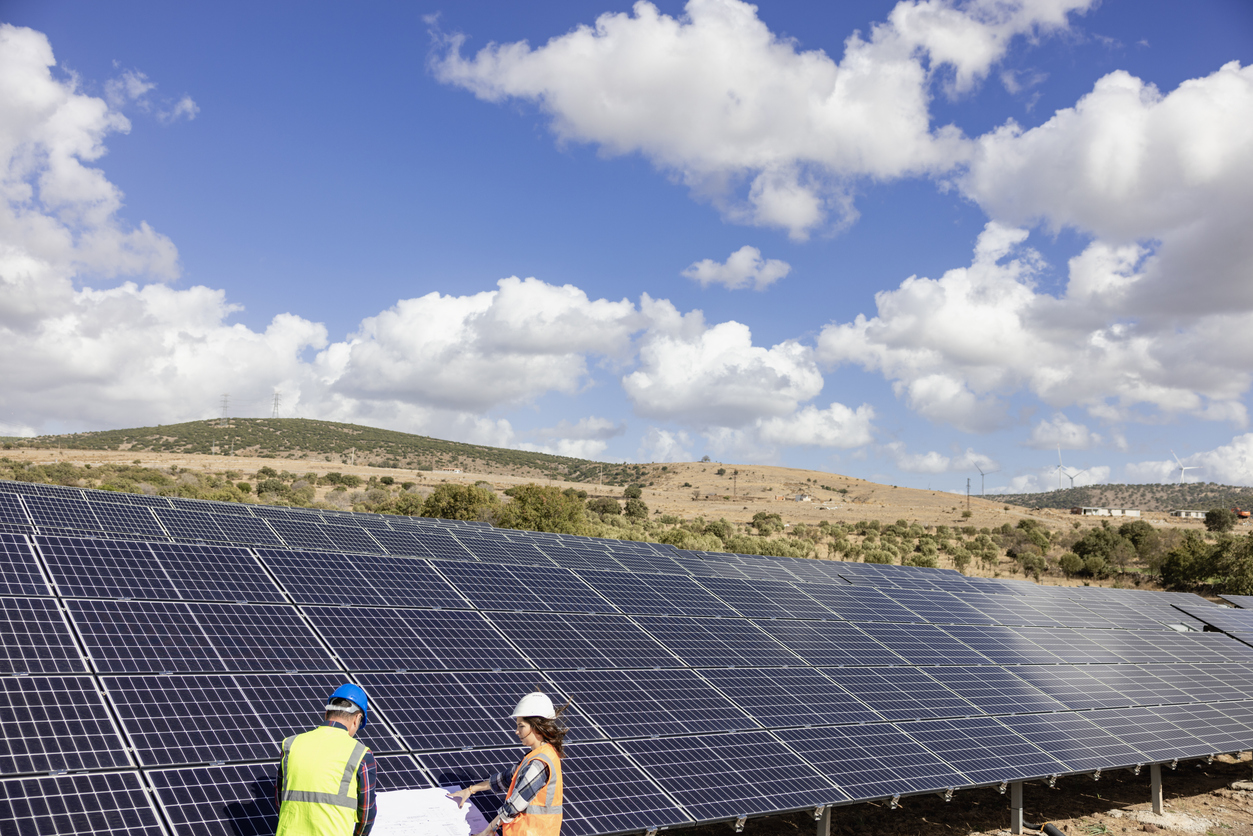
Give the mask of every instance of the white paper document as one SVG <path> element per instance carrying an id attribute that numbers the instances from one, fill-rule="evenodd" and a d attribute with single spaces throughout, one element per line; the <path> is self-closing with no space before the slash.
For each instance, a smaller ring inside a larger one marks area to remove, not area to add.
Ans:
<path id="1" fill-rule="evenodd" d="M 377 794 L 377 814 L 372 834 L 376 836 L 470 836 L 481 832 L 488 823 L 477 808 L 468 800 L 460 810 L 455 801 L 447 797 L 448 792 L 460 789 L 459 787 L 381 792 Z"/>

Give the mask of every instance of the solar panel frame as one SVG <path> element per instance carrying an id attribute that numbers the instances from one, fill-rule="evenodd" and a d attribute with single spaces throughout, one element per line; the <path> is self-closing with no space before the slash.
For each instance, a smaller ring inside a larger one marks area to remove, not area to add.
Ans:
<path id="1" fill-rule="evenodd" d="M 40 536 L 36 542 L 58 591 L 65 596 L 106 598 L 178 600 L 182 597 L 146 543 L 99 539 Z"/>
<path id="2" fill-rule="evenodd" d="M 100 529 L 106 532 L 122 533 L 161 538 L 165 538 L 168 534 L 159 524 L 149 508 L 144 506 L 134 506 L 111 503 L 89 503 L 94 515 L 100 524 Z"/>
<path id="3" fill-rule="evenodd" d="M 48 598 L 0 598 L 0 674 L 36 674 L 83 673 L 89 670 L 87 662 L 83 659 L 64 614 L 55 600 Z"/>
<path id="4" fill-rule="evenodd" d="M 248 550 L 236 546 L 209 544 L 165 543 L 150 543 L 149 547 L 182 597 L 188 600 L 222 601 L 266 603 L 286 603 L 285 597 Z"/>
<path id="5" fill-rule="evenodd" d="M 682 664 L 658 641 L 625 616 L 612 614 L 531 613 L 493 612 L 486 617 L 516 646 L 543 670 L 550 671 L 586 668 L 591 669 L 678 667 Z"/>
<path id="6" fill-rule="evenodd" d="M 89 503 L 80 498 L 54 497 L 25 494 L 21 499 L 32 521 L 39 528 L 47 527 L 69 529 L 77 531 L 99 531 L 103 530 L 99 521 L 95 516 Z"/>
<path id="7" fill-rule="evenodd" d="M 94 834 L 113 834 L 117 836 L 162 836 L 163 832 L 157 814 L 144 790 L 138 772 L 87 773 L 31 778 L 0 780 L 0 821 L 7 822 L 13 833 L 52 836 Z"/>

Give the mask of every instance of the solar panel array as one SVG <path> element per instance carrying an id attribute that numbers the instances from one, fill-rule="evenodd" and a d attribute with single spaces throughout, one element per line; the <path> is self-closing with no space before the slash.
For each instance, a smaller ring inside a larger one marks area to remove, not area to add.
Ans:
<path id="1" fill-rule="evenodd" d="M 279 740 L 312 725 L 327 693 L 345 679 L 360 683 L 371 696 L 372 721 L 362 739 L 377 753 L 383 789 L 461 785 L 511 767 L 521 755 L 506 716 L 520 694 L 538 688 L 570 703 L 565 830 L 575 836 L 618 833 L 1169 761 L 1253 748 L 1253 612 L 1217 607 L 1196 596 L 967 578 L 952 571 L 683 551 L 655 544 L 498 530 L 475 524 L 220 503 L 0 482 L 0 710 L 9 716 L 0 766 L 0 819 L 39 833 L 261 834 L 274 829 L 274 768 Z M 499 800 L 482 794 L 474 799 L 490 818 Z"/>

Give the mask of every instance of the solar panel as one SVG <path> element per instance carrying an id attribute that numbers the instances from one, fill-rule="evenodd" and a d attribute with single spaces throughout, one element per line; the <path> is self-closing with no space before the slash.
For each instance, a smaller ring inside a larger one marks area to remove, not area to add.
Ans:
<path id="1" fill-rule="evenodd" d="M 594 834 L 651 830 L 684 824 L 690 820 L 656 786 L 651 779 L 626 757 L 616 745 L 606 742 L 572 743 L 567 747 L 562 761 L 563 781 L 563 808 L 570 812 L 563 815 L 562 831 L 574 836 L 590 836 Z"/>
<path id="2" fill-rule="evenodd" d="M 3 748 L 0 752 L 0 774 L 7 775 L 65 770 L 109 769 L 129 766 L 124 744 L 111 723 L 105 706 L 90 677 L 0 677 L 0 712 L 6 724 Z"/>
<path id="3" fill-rule="evenodd" d="M 336 550 L 352 553 L 384 554 L 385 550 L 363 529 L 356 525 L 338 525 L 326 524 L 321 527 L 321 531 L 331 542 Z"/>
<path id="4" fill-rule="evenodd" d="M 805 668 L 780 668 L 764 670 L 703 670 L 700 675 L 710 682 L 759 723 L 768 728 L 871 722 L 880 721 L 881 717 L 836 685 L 819 671 Z"/>
<path id="5" fill-rule="evenodd" d="M 1253 595 L 1241 595 L 1225 594 L 1220 596 L 1225 600 L 1240 608 L 1247 609 L 1253 609 Z"/>
<path id="6" fill-rule="evenodd" d="M 306 612 L 316 628 L 350 669 L 359 671 L 376 670 L 525 669 L 532 666 L 498 634 L 489 621 L 476 612 L 403 610 L 358 608 L 307 607 Z"/>
<path id="7" fill-rule="evenodd" d="M 1023 666 L 1012 669 L 1015 674 L 1072 710 L 1131 705 L 1131 699 L 1087 672 L 1085 666 L 1056 665 L 1052 666 Z"/>
<path id="8" fill-rule="evenodd" d="M 53 579 L 62 595 L 70 596 L 122 598 L 178 599 L 180 595 L 146 544 L 135 542 L 40 536 L 37 541 Z"/>
<path id="9" fill-rule="evenodd" d="M 32 549 L 26 538 L 15 534 L 0 533 L 0 595 L 50 595 L 50 589 L 39 568 Z"/>
<path id="10" fill-rule="evenodd" d="M 251 544 L 271 546 L 281 546 L 282 542 L 272 529 L 268 526 L 264 520 L 229 514 L 215 515 L 215 521 L 226 537 L 228 542 L 240 544 Z"/>
<path id="11" fill-rule="evenodd" d="M 904 659 L 855 625 L 845 622 L 780 621 L 757 622 L 756 626 L 809 664 L 817 666 L 840 666 L 844 665 L 871 666 L 904 664 Z"/>
<path id="12" fill-rule="evenodd" d="M 443 752 L 420 753 L 415 757 L 428 770 L 437 786 L 463 788 L 487 779 L 501 772 L 512 773 L 526 751 L 521 747 L 506 748 Z M 489 822 L 495 817 L 504 801 L 503 796 L 489 789 L 472 795 L 470 801 Z M 573 777 L 568 774 L 563 763 L 563 797 L 566 784 L 572 783 Z M 563 831 L 568 824 L 563 810 Z"/>
<path id="13" fill-rule="evenodd" d="M 478 609 L 532 611 L 588 612 L 615 613 L 617 609 L 571 572 L 563 568 L 481 563 L 444 563 L 439 569 Z"/>
<path id="14" fill-rule="evenodd" d="M 583 570 L 577 573 L 590 586 L 624 612 L 632 614 L 660 614 L 702 616 L 735 616 L 736 612 L 690 577 L 675 575 L 653 576 L 622 572 Z"/>
<path id="15" fill-rule="evenodd" d="M 45 526 L 83 531 L 99 531 L 101 527 L 90 506 L 86 501 L 80 498 L 57 497 L 24 495 L 22 500 L 33 522 L 41 528 Z"/>
<path id="16" fill-rule="evenodd" d="M 109 503 L 94 503 L 90 506 L 103 531 L 139 535 L 161 539 L 165 539 L 167 535 L 153 516 L 149 508 L 141 506 L 132 506 Z"/>
<path id="17" fill-rule="evenodd" d="M 899 728 L 967 777 L 965 783 L 974 785 L 1031 780 L 1066 772 L 1066 766 L 991 717 L 909 722 L 898 724 Z"/>
<path id="18" fill-rule="evenodd" d="M 521 696 L 537 689 L 551 695 L 556 705 L 561 706 L 565 699 L 545 676 L 535 671 L 382 673 L 363 674 L 360 681 L 411 750 L 419 752 L 477 747 L 498 747 L 516 741 L 515 726 L 510 714 Z M 590 726 L 576 708 L 570 708 L 561 717 L 570 730 L 569 741 L 603 737 Z"/>
<path id="19" fill-rule="evenodd" d="M 547 613 L 502 613 L 492 613 L 487 617 L 538 666 L 549 671 L 586 668 L 639 668 L 660 666 L 677 667 L 677 660 L 651 637 L 624 616 Z"/>
<path id="20" fill-rule="evenodd" d="M 925 590 L 901 589 L 892 591 L 889 596 L 894 602 L 905 607 L 919 616 L 919 620 L 937 624 L 951 624 L 955 623 L 984 624 L 993 623 L 991 619 L 953 594 L 939 590 Z"/>
<path id="21" fill-rule="evenodd" d="M 1074 664 L 1113 663 L 1121 661 L 1116 652 L 1103 647 L 1078 629 L 1059 629 L 1028 627 L 1013 627 L 1012 630 L 1035 645 L 1042 648 L 1063 662 Z"/>
<path id="22" fill-rule="evenodd" d="M 1245 711 L 1226 712 L 1227 702 L 1214 705 L 1195 704 L 1160 706 L 1152 708 L 1153 713 L 1208 744 L 1214 753 L 1240 752 L 1247 748 L 1252 730 Z"/>
<path id="23" fill-rule="evenodd" d="M 989 666 L 974 667 L 944 667 L 928 668 L 927 674 L 984 712 L 995 715 L 1057 711 L 1065 711 L 1065 706 L 1015 675 L 1008 668 Z"/>
<path id="24" fill-rule="evenodd" d="M 223 529 L 218 525 L 214 516 L 209 514 L 176 510 L 153 509 L 153 513 L 170 536 L 176 539 L 194 541 L 229 542 L 230 539 Z"/>
<path id="25" fill-rule="evenodd" d="M 922 718 L 962 717 L 981 714 L 980 710 L 918 669 L 908 668 L 843 668 L 825 670 L 824 673 L 842 687 L 888 720 L 910 720 Z"/>
<path id="26" fill-rule="evenodd" d="M 372 527 L 370 531 L 371 536 L 384 547 L 388 554 L 395 556 L 409 556 L 427 558 L 432 556 L 429 550 L 419 545 L 416 539 L 408 532 L 389 529 L 383 529 Z"/>
<path id="27" fill-rule="evenodd" d="M 185 599 L 245 602 L 285 602 L 285 598 L 248 551 L 242 548 L 220 545 L 175 543 L 154 543 L 150 546 L 173 585 Z"/>
<path id="28" fill-rule="evenodd" d="M 639 616 L 634 620 L 687 665 L 695 667 L 766 667 L 796 665 L 800 659 L 783 647 L 752 622 L 741 619 L 706 619 L 660 616 Z"/>
<path id="29" fill-rule="evenodd" d="M 345 556 L 327 553 L 316 553 L 267 549 L 258 549 L 258 554 L 295 603 L 306 604 L 380 605 L 384 603 L 380 594 L 369 584 L 353 579 L 347 582 L 340 580 L 341 574 L 353 563 Z"/>
<path id="30" fill-rule="evenodd" d="M 0 598 L 0 673 L 73 673 L 86 671 L 87 667 L 79 652 L 70 630 L 54 600 L 35 598 Z"/>
<path id="31" fill-rule="evenodd" d="M 997 625 L 945 625 L 940 628 L 946 633 L 953 636 L 997 664 L 1057 664 L 1062 660 L 1009 627 Z"/>
<path id="32" fill-rule="evenodd" d="M 213 645 L 227 670 L 242 671 L 305 671 L 334 669 L 336 664 L 294 608 L 287 606 L 209 603 L 194 603 L 187 606 Z"/>
<path id="33" fill-rule="evenodd" d="M 223 663 L 184 603 L 94 601 L 72 600 L 66 602 L 68 612 L 83 639 L 88 655 L 97 671 L 108 673 L 223 670 Z"/>
<path id="34" fill-rule="evenodd" d="M 301 520 L 276 518 L 267 520 L 269 524 L 288 546 L 297 549 L 308 549 L 324 551 L 337 551 L 341 550 L 325 535 L 324 526 Z"/>
<path id="35" fill-rule="evenodd" d="M 30 525 L 31 521 L 17 496 L 10 493 L 0 493 L 0 522 L 7 525 L 24 526 Z"/>
<path id="36" fill-rule="evenodd" d="M 1066 764 L 1068 772 L 1085 772 L 1125 766 L 1142 762 L 1144 757 L 1139 751 L 1089 720 L 1086 713 L 1061 712 L 1057 713 L 1005 716 L 996 717 L 997 721 Z"/>
<path id="37" fill-rule="evenodd" d="M 1036 595 L 1026 601 L 1021 602 L 1020 606 L 1032 608 L 1060 623 L 1076 628 L 1110 628 L 1118 626 L 1113 622 L 1104 618 L 1092 610 L 1075 601 L 1073 601 L 1056 594 Z"/>
<path id="38" fill-rule="evenodd" d="M 778 581 L 756 580 L 741 580 L 726 578 L 704 578 L 700 583 L 747 618 L 789 618 L 832 619 L 836 617 L 832 612 L 791 584 Z"/>
<path id="39" fill-rule="evenodd" d="M 917 622 L 921 620 L 917 614 L 895 602 L 878 590 L 865 587 L 841 587 L 824 584 L 812 584 L 806 586 L 806 592 L 840 617 L 852 621 L 863 622 Z"/>
<path id="40" fill-rule="evenodd" d="M 1141 707 L 1131 707 L 1095 711 L 1085 715 L 1091 721 L 1141 752 L 1142 756 L 1141 762 L 1155 762 L 1168 761 L 1176 758 L 1201 757 L 1216 753 L 1214 747 L 1205 741 L 1181 729 L 1173 723 L 1163 718 L 1152 709 Z"/>
<path id="41" fill-rule="evenodd" d="M 244 701 L 272 734 L 273 747 L 267 755 L 276 754 L 282 740 L 288 736 L 306 731 L 322 720 L 326 698 L 347 680 L 343 673 L 309 673 L 305 674 L 236 674 L 231 677 Z M 371 721 L 364 730 L 359 731 L 357 738 L 377 753 L 402 751 L 403 747 L 382 724 Z M 371 712 L 376 708 L 372 701 Z"/>
<path id="42" fill-rule="evenodd" d="M 470 606 L 462 595 L 424 559 L 383 556 L 369 556 L 355 561 L 354 568 L 373 588 L 383 603 L 393 606 L 436 608 L 466 608 Z"/>
<path id="43" fill-rule="evenodd" d="M 551 674 L 552 678 L 586 715 L 611 737 L 622 738 L 677 734 L 695 734 L 757 728 L 756 724 L 730 701 L 690 670 L 672 669 L 655 671 L 559 671 Z"/>
<path id="44" fill-rule="evenodd" d="M 1196 665 L 1177 663 L 1145 666 L 1146 671 L 1163 680 L 1170 686 L 1188 695 L 1192 702 L 1213 702 L 1243 699 L 1247 694 L 1248 669 L 1241 666 L 1236 669 L 1236 677 L 1219 676 L 1214 670 Z"/>
<path id="45" fill-rule="evenodd" d="M 495 563 L 544 566 L 553 567 L 553 562 L 532 543 L 511 541 L 503 537 L 479 537 L 463 535 L 457 538 L 462 546 L 479 560 Z"/>
<path id="46" fill-rule="evenodd" d="M 697 820 L 713 820 L 810 807 L 848 800 L 847 796 L 769 733 L 760 732 L 624 741 L 618 744 Z"/>
<path id="47" fill-rule="evenodd" d="M 50 836 L 93 834 L 122 834 L 126 836 L 161 836 L 162 829 L 136 772 L 78 774 L 50 777 L 0 780 L 0 821 L 6 822 L 6 832 Z"/>
<path id="48" fill-rule="evenodd" d="M 278 818 L 275 787 L 277 768 L 275 763 L 209 766 L 150 771 L 146 774 L 155 789 L 158 801 L 176 832 L 190 836 L 271 836 L 276 832 Z"/>
<path id="49" fill-rule="evenodd" d="M 858 625 L 865 633 L 914 665 L 973 665 L 986 664 L 989 660 L 932 624 L 913 624 L 866 623 Z"/>

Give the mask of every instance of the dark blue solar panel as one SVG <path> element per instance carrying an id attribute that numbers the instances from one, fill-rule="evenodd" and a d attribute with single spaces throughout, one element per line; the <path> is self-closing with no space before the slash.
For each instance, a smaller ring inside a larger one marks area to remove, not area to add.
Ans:
<path id="1" fill-rule="evenodd" d="M 66 836 L 93 833 L 127 836 L 162 836 L 163 830 L 136 772 L 78 774 L 0 781 L 0 821 L 5 822 L 6 833 L 37 836 Z"/>
<path id="2" fill-rule="evenodd" d="M 688 666 L 701 667 L 766 667 L 795 665 L 801 662 L 800 658 L 786 649 L 751 622 L 741 619 L 706 619 L 659 616 L 639 616 L 634 620 L 656 638 Z"/>
<path id="3" fill-rule="evenodd" d="M 502 536 L 480 537 L 462 535 L 457 537 L 461 545 L 479 560 L 494 563 L 542 566 L 553 567 L 553 562 L 532 543 L 511 541 Z"/>
<path id="4" fill-rule="evenodd" d="M 215 516 L 215 521 L 225 535 L 228 542 L 240 544 L 251 544 L 271 546 L 281 546 L 282 542 L 264 520 L 232 514 L 222 514 Z"/>
<path id="5" fill-rule="evenodd" d="M 68 596 L 125 598 L 178 599 L 180 595 L 146 543 L 42 536 L 36 539 L 53 579 L 61 593 Z"/>
<path id="6" fill-rule="evenodd" d="M 1009 627 L 994 625 L 943 625 L 941 629 L 994 662 L 1001 664 L 1057 664 L 1062 660 Z"/>
<path id="7" fill-rule="evenodd" d="M 964 785 L 967 779 L 930 751 L 890 724 L 869 724 L 835 727 L 784 730 L 774 733 L 831 780 L 853 800 L 866 800 L 904 794 L 939 791 Z"/>
<path id="8" fill-rule="evenodd" d="M 324 531 L 324 526 L 307 521 L 290 519 L 284 520 L 275 518 L 267 520 L 269 524 L 289 547 L 296 549 L 308 549 L 326 551 L 339 551 L 338 547 L 327 537 Z"/>
<path id="9" fill-rule="evenodd" d="M 498 610 L 582 612 L 613 613 L 616 608 L 568 570 L 553 566 L 547 567 L 482 563 L 448 563 L 441 564 L 440 570 L 477 608 Z"/>
<path id="10" fill-rule="evenodd" d="M 538 666 L 549 671 L 585 668 L 631 668 L 672 667 L 680 665 L 661 645 L 624 616 L 544 613 L 501 613 L 488 616 L 509 639 Z"/>
<path id="11" fill-rule="evenodd" d="M 360 608 L 307 607 L 306 611 L 314 625 L 348 667 L 353 670 L 465 670 L 524 669 L 531 667 L 496 631 L 488 620 L 476 612 L 407 610 Z"/>
<path id="12" fill-rule="evenodd" d="M 408 532 L 372 527 L 370 531 L 371 536 L 384 547 L 388 554 L 398 556 L 422 557 L 426 558 L 432 556 L 429 550 L 419 545 L 416 539 Z"/>
<path id="13" fill-rule="evenodd" d="M 717 732 L 756 728 L 756 724 L 730 701 L 690 670 L 674 669 L 655 671 L 560 671 L 550 674 L 563 692 L 594 722 L 610 736 L 615 738 Z"/>
<path id="14" fill-rule="evenodd" d="M 1142 762 L 1144 757 L 1139 751 L 1111 734 L 1088 719 L 1089 713 L 1058 712 L 1052 713 L 996 717 L 997 721 L 1066 764 L 1068 772 L 1084 772 L 1127 766 Z"/>
<path id="15" fill-rule="evenodd" d="M 1057 711 L 1064 711 L 1066 707 L 1011 672 L 1015 669 L 990 666 L 969 667 L 943 667 L 929 668 L 926 673 L 983 711 L 989 714 L 1006 714 Z"/>
<path id="16" fill-rule="evenodd" d="M 715 686 L 763 726 L 773 728 L 813 725 L 825 725 L 881 721 L 881 717 L 835 684 L 820 672 L 806 668 L 776 668 L 759 670 L 702 670 L 701 675 Z"/>
<path id="17" fill-rule="evenodd" d="M 150 547 L 174 586 L 185 599 L 248 602 L 284 602 L 286 599 L 246 549 L 223 545 L 172 543 L 152 543 Z"/>
<path id="18" fill-rule="evenodd" d="M 806 586 L 806 592 L 841 617 L 852 621 L 917 623 L 922 620 L 917 614 L 895 602 L 887 595 L 876 589 L 865 587 L 843 587 L 815 584 Z"/>
<path id="19" fill-rule="evenodd" d="M 618 744 L 697 820 L 715 820 L 775 811 L 806 808 L 848 800 L 847 796 L 768 732 L 746 732 L 737 734 L 622 741 Z"/>
<path id="20" fill-rule="evenodd" d="M 60 610 L 55 601 L 49 598 L 0 598 L 0 673 L 61 673 L 84 672 L 87 668 Z"/>
<path id="21" fill-rule="evenodd" d="M 1012 669 L 1015 674 L 1071 709 L 1102 708 L 1131 705 L 1131 699 L 1103 682 L 1095 676 L 1087 673 L 1084 666 L 1057 665 L 1053 666 L 1020 666 Z"/>
<path id="22" fill-rule="evenodd" d="M 336 525 L 326 524 L 321 527 L 321 531 L 331 542 L 337 550 L 352 553 L 383 554 L 384 550 L 377 541 L 370 536 L 363 528 L 355 525 Z"/>
<path id="23" fill-rule="evenodd" d="M 16 534 L 0 533 L 0 595 L 50 595 L 50 589 L 39 568 L 33 551 L 26 538 Z"/>
<path id="24" fill-rule="evenodd" d="M 737 613 L 690 577 L 677 575 L 643 575 L 634 573 L 584 570 L 578 573 L 587 583 L 624 612 L 631 614 L 655 614 L 705 616 L 735 616 Z"/>
<path id="25" fill-rule="evenodd" d="M 1084 631 L 1077 629 L 1059 629 L 1028 627 L 1013 627 L 1013 631 L 1064 662 L 1072 664 L 1115 663 L 1121 661 L 1117 653 L 1104 647 Z"/>
<path id="26" fill-rule="evenodd" d="M 1195 704 L 1160 706 L 1153 708 L 1153 713 L 1208 744 L 1215 753 L 1240 752 L 1248 748 L 1253 738 L 1253 718 L 1244 710 L 1229 711 L 1227 706 L 1240 704 L 1219 703 L 1214 705 Z"/>
<path id="27" fill-rule="evenodd" d="M 15 494 L 8 493 L 0 493 L 0 522 L 7 525 L 24 526 L 32 524 L 20 501 Z"/>
<path id="28" fill-rule="evenodd" d="M 993 620 L 953 594 L 939 590 L 900 589 L 885 593 L 895 602 L 905 607 L 918 615 L 920 620 L 938 624 L 991 624 Z"/>
<path id="29" fill-rule="evenodd" d="M 973 665 L 986 664 L 990 660 L 942 631 L 938 626 L 931 624 L 910 624 L 864 623 L 859 626 L 865 633 L 914 665 Z"/>
<path id="30" fill-rule="evenodd" d="M 32 519 L 37 526 L 69 529 L 81 531 L 99 531 L 101 527 L 90 506 L 86 501 L 80 498 L 57 497 L 25 495 L 23 501 Z"/>
<path id="31" fill-rule="evenodd" d="M 558 707 L 567 701 L 545 676 L 535 671 L 457 672 L 370 673 L 361 675 L 361 683 L 410 749 L 421 752 L 472 747 L 494 747 L 516 742 L 515 723 L 510 715 L 521 695 L 537 690 L 549 694 Z M 562 714 L 562 721 L 570 730 L 568 741 L 602 738 L 574 707 Z"/>
<path id="32" fill-rule="evenodd" d="M 1110 628 L 1118 626 L 1115 622 L 1106 619 L 1078 602 L 1062 597 L 1058 594 L 1047 594 L 1032 597 L 1022 602 L 1021 606 L 1034 609 L 1056 621 L 1074 628 Z"/>
<path id="33" fill-rule="evenodd" d="M 584 547 L 578 548 L 540 544 L 540 550 L 558 565 L 569 569 L 585 570 L 625 571 L 625 567 L 617 561 L 607 552 L 601 549 Z"/>
<path id="34" fill-rule="evenodd" d="M 170 536 L 176 539 L 194 541 L 229 542 L 230 538 L 216 522 L 214 516 L 209 514 L 175 510 L 153 509 L 153 512 Z"/>
<path id="35" fill-rule="evenodd" d="M 835 614 L 792 584 L 777 581 L 761 580 L 741 580 L 725 578 L 703 578 L 700 583 L 744 616 L 755 618 L 778 618 L 835 619 Z"/>
<path id="36" fill-rule="evenodd" d="M 967 777 L 966 783 L 974 785 L 1037 779 L 1066 772 L 1066 765 L 1038 749 L 1034 744 L 1014 733 L 991 717 L 902 722 L 898 727 Z"/>
<path id="37" fill-rule="evenodd" d="M 147 775 L 155 788 L 158 801 L 177 833 L 198 836 L 272 836 L 276 832 L 278 817 L 275 788 L 277 763 L 210 766 L 148 771 Z"/>
<path id="38" fill-rule="evenodd" d="M 444 559 L 462 561 L 470 561 L 477 560 L 452 535 L 445 531 L 428 528 L 415 528 L 409 530 L 418 546 L 424 550 L 420 556 L 427 556 Z M 397 522 L 393 520 L 392 525 L 397 526 Z"/>
<path id="39" fill-rule="evenodd" d="M 756 626 L 808 663 L 817 666 L 839 666 L 844 665 L 869 666 L 905 664 L 904 659 L 855 625 L 847 622 L 777 621 L 756 622 Z"/>
<path id="40" fill-rule="evenodd" d="M 355 581 L 346 583 L 339 580 L 341 573 L 347 571 L 354 561 L 343 555 L 269 549 L 259 549 L 258 553 L 266 565 L 296 603 L 308 604 L 380 605 L 385 602 L 371 584 Z"/>
<path id="41" fill-rule="evenodd" d="M 0 713 L 6 720 L 4 746 L 0 753 L 0 774 L 8 775 L 65 770 L 121 768 L 129 766 L 124 744 L 111 722 L 106 708 L 90 677 L 0 677 Z"/>
<path id="42" fill-rule="evenodd" d="M 842 668 L 824 670 L 825 674 L 868 706 L 889 720 L 904 720 L 969 716 L 983 714 L 979 709 L 919 670 L 911 668 Z"/>
<path id="43" fill-rule="evenodd" d="M 166 535 L 149 508 L 141 506 L 131 506 L 108 503 L 93 503 L 91 507 L 103 530 L 109 532 L 124 533 L 164 539 Z"/>
<path id="44" fill-rule="evenodd" d="M 184 603 L 93 601 L 67 601 L 67 608 L 83 639 L 89 656 L 99 672 L 211 671 L 224 669 L 223 663 Z"/>
<path id="45" fill-rule="evenodd" d="M 320 642 L 294 608 L 287 606 L 208 603 L 194 603 L 187 606 L 213 645 L 227 670 L 238 671 L 293 671 L 332 670 L 337 667 Z"/>
<path id="46" fill-rule="evenodd" d="M 1158 762 L 1193 757 L 1201 757 L 1216 753 L 1212 745 L 1163 718 L 1152 709 L 1143 707 L 1133 707 L 1094 711 L 1083 715 L 1095 724 L 1109 732 L 1142 753 L 1141 762 Z"/>

